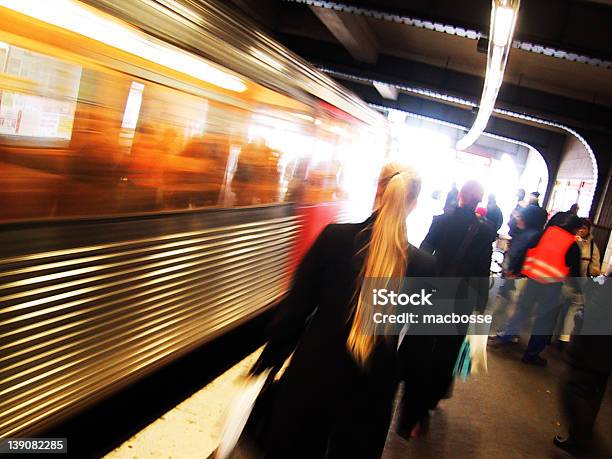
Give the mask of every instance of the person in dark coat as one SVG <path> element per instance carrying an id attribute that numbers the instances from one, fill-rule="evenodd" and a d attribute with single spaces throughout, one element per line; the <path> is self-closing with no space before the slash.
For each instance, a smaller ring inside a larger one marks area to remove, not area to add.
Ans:
<path id="1" fill-rule="evenodd" d="M 550 218 L 546 224 L 546 227 L 553 226 L 558 226 L 564 221 L 573 216 L 577 216 L 578 208 L 579 210 L 578 204 L 573 204 L 568 211 L 561 211 L 556 213 Z"/>
<path id="2" fill-rule="evenodd" d="M 561 402 L 568 419 L 569 425 L 567 437 L 556 436 L 553 440 L 556 446 L 575 454 L 582 452 L 588 448 L 592 435 L 597 415 L 600 409 L 612 368 L 612 335 L 587 336 L 579 335 L 573 335 L 567 349 L 566 358 L 567 365 L 561 383 Z"/>
<path id="3" fill-rule="evenodd" d="M 421 249 L 433 254 L 436 262 L 438 275 L 442 277 L 475 277 L 488 278 L 490 273 L 490 267 L 492 251 L 492 244 L 497 237 L 491 225 L 479 220 L 475 214 L 475 210 L 483 195 L 483 187 L 477 182 L 468 180 L 459 193 L 459 207 L 452 212 L 434 217 L 428 233 L 421 244 Z M 455 259 L 469 232 L 474 232 L 469 237 L 469 241 L 460 260 Z M 482 291 L 477 309 L 484 310 L 488 291 L 487 285 L 487 292 Z"/>
<path id="4" fill-rule="evenodd" d="M 509 236 L 515 238 L 520 233 L 520 229 L 517 226 L 517 218 L 520 214 L 520 212 L 524 206 L 523 201 L 525 197 L 525 190 L 521 188 L 517 192 L 517 203 L 514 209 L 511 214 L 508 222 L 509 230 Z"/>
<path id="5" fill-rule="evenodd" d="M 547 360 L 539 355 L 548 343 L 561 308 L 560 299 L 563 282 L 567 280 L 569 286 L 578 292 L 579 288 L 575 279 L 580 277 L 581 252 L 579 247 L 575 241 L 568 246 L 562 258 L 569 273 L 552 278 L 545 270 L 548 260 L 542 260 L 534 255 L 528 255 L 528 250 L 536 247 L 541 248 L 540 241 L 545 241 L 547 233 L 552 230 L 548 227 L 544 232 L 530 240 L 515 257 L 513 263 L 525 274 L 527 262 L 531 264 L 538 263 L 538 269 L 531 269 L 524 289 L 518 302 L 516 311 L 506 325 L 504 332 L 497 335 L 496 340 L 497 345 L 509 344 L 527 322 L 531 313 L 535 309 L 535 318 L 530 339 L 522 359 L 523 363 L 543 366 L 547 364 Z M 568 237 L 577 233 L 582 220 L 570 213 L 566 213 L 565 217 L 552 226 L 559 226 Z M 551 250 L 547 248 L 543 249 L 548 255 Z M 552 269 L 559 270 L 554 265 Z"/>
<path id="6" fill-rule="evenodd" d="M 476 304 L 470 301 L 455 301 L 455 310 L 456 314 L 469 314 L 475 309 L 482 312 L 486 308 L 492 249 L 492 244 L 496 238 L 496 233 L 488 222 L 480 221 L 475 214 L 475 210 L 484 193 L 481 185 L 474 181 L 467 181 L 459 193 L 459 207 L 452 212 L 434 217 L 428 233 L 421 245 L 421 249 L 433 254 L 436 262 L 436 271 L 440 277 L 463 278 L 473 286 L 478 294 Z M 426 428 L 428 410 L 436 407 L 440 399 L 444 398 L 449 391 L 453 380 L 453 371 L 467 328 L 461 333 L 455 335 L 416 337 L 409 338 L 422 342 L 423 347 L 429 346 L 432 357 L 426 368 L 405 383 L 406 392 L 403 398 L 398 433 L 406 438 L 414 428 Z M 457 292 L 456 297 L 463 297 L 462 292 Z"/>
<path id="7" fill-rule="evenodd" d="M 415 205 L 420 188 L 420 179 L 413 170 L 391 162 L 384 167 L 380 175 L 374 214 L 364 222 L 356 224 L 332 224 L 325 228 L 299 266 L 289 293 L 279 305 L 271 329 L 271 336 L 252 372 L 256 374 L 267 368 L 279 368 L 293 352 L 291 360 L 281 379 L 273 404 L 265 422 L 263 447 L 268 458 L 378 458 L 382 453 L 390 421 L 392 404 L 398 381 L 397 360 L 397 336 L 375 336 L 363 328 L 363 318 L 367 313 L 362 302 L 361 290 L 362 280 L 368 278 L 433 277 L 435 266 L 432 257 L 407 243 L 406 217 Z"/>
<path id="8" fill-rule="evenodd" d="M 509 261 L 506 273 L 506 277 L 513 278 L 519 277 L 525 254 L 528 248 L 535 246 L 535 243 L 539 238 L 542 232 L 544 224 L 540 208 L 534 205 L 530 205 L 521 209 L 516 226 L 520 229 L 519 235 L 513 240 L 508 252 Z"/>
<path id="9" fill-rule="evenodd" d="M 448 192 L 445 200 L 444 209 L 443 207 L 444 213 L 452 212 L 457 207 L 458 203 L 458 191 L 456 183 L 453 182 L 451 188 Z"/>
<path id="10" fill-rule="evenodd" d="M 498 293 L 503 297 L 509 300 L 511 292 L 515 290 L 515 279 L 522 276 L 520 273 L 524 256 L 528 247 L 532 246 L 535 240 L 539 239 L 542 232 L 545 221 L 540 208 L 534 205 L 529 205 L 521 209 L 515 217 L 514 223 L 516 230 L 507 253 L 508 261 L 508 265 L 504 271 L 504 283 Z"/>
<path id="11" fill-rule="evenodd" d="M 612 310 L 609 303 L 612 287 L 610 279 L 606 278 L 602 285 L 588 279 L 583 286 L 586 302 L 584 310 L 576 321 L 576 327 L 566 350 L 565 356 L 566 364 L 565 372 L 561 381 L 561 404 L 568 421 L 568 437 L 556 436 L 553 441 L 555 445 L 579 457 L 588 450 L 597 416 L 600 409 L 612 368 L 612 337 L 610 327 L 612 320 Z"/>
<path id="12" fill-rule="evenodd" d="M 503 223 L 503 215 L 498 205 L 497 206 L 495 195 L 489 194 L 488 200 L 486 218 L 490 221 L 494 228 L 496 232 L 500 229 Z"/>

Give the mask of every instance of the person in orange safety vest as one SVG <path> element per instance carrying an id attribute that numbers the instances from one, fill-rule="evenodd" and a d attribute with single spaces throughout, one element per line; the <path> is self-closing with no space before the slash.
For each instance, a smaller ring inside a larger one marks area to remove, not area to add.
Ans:
<path id="1" fill-rule="evenodd" d="M 521 273 L 527 277 L 541 284 L 563 282 L 569 273 L 569 268 L 566 263 L 566 255 L 571 246 L 576 243 L 576 235 L 558 226 L 551 226 L 545 230 L 536 246 L 528 249 L 523 263 Z"/>
<path id="2" fill-rule="evenodd" d="M 538 354 L 547 346 L 561 308 L 560 299 L 562 284 L 566 281 L 575 288 L 579 288 L 574 278 L 580 277 L 580 249 L 576 242 L 576 234 L 580 226 L 580 219 L 574 215 L 568 214 L 561 220 L 545 229 L 541 236 L 534 239 L 518 257 L 518 266 L 521 266 L 520 274 L 527 277 L 527 282 L 517 305 L 517 311 L 507 324 L 503 333 L 499 334 L 496 339 L 498 344 L 511 343 L 514 336 L 518 335 L 522 325 L 528 322 L 531 311 L 535 308 L 535 318 L 529 343 L 522 359 L 524 363 L 546 366 L 547 361 Z"/>

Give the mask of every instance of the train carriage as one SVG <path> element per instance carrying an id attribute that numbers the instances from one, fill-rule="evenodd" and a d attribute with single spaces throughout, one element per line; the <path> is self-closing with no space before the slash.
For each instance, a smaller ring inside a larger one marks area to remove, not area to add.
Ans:
<path id="1" fill-rule="evenodd" d="M 44 2 L 0 0 L 0 323 L 0 433 L 2 437 L 34 434 L 266 310 L 284 293 L 293 265 L 323 226 L 331 221 L 365 218 L 371 208 L 377 172 L 387 153 L 388 135 L 384 118 L 217 2 L 135 0 L 131 2 L 54 0 Z"/>

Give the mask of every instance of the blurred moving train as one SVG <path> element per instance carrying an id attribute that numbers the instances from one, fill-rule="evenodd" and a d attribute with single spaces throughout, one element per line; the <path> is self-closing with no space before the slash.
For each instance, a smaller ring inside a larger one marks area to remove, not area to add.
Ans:
<path id="1" fill-rule="evenodd" d="M 320 229 L 334 219 L 349 220 L 367 217 L 373 200 L 376 174 L 387 153 L 388 131 L 384 118 L 217 2 L 183 0 L 79 1 L 73 0 L 0 0 L 0 345 L 0 437 L 34 434 L 268 308 L 284 292 L 293 264 Z"/>

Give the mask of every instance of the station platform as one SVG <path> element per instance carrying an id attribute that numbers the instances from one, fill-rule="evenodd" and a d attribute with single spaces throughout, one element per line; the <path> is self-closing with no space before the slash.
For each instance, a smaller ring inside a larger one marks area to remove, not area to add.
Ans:
<path id="1" fill-rule="evenodd" d="M 553 436 L 566 430 L 559 406 L 559 381 L 564 365 L 560 351 L 552 345 L 544 353 L 549 360 L 548 367 L 534 367 L 519 362 L 523 345 L 519 344 L 502 349 L 490 349 L 488 353 L 489 373 L 473 375 L 466 381 L 456 380 L 452 398 L 442 401 L 438 409 L 432 413 L 429 432 L 425 435 L 408 441 L 395 434 L 392 425 L 382 459 L 419 458 L 488 458 L 492 457 L 513 458 L 563 458 L 568 456 L 552 444 Z M 105 456 L 107 459 L 146 458 L 207 458 L 217 447 L 221 431 L 225 410 L 239 389 L 238 382 L 259 355 L 259 349 L 238 363 Z M 612 386 L 608 388 L 597 422 L 593 446 L 588 458 L 611 458 L 612 452 Z"/>

